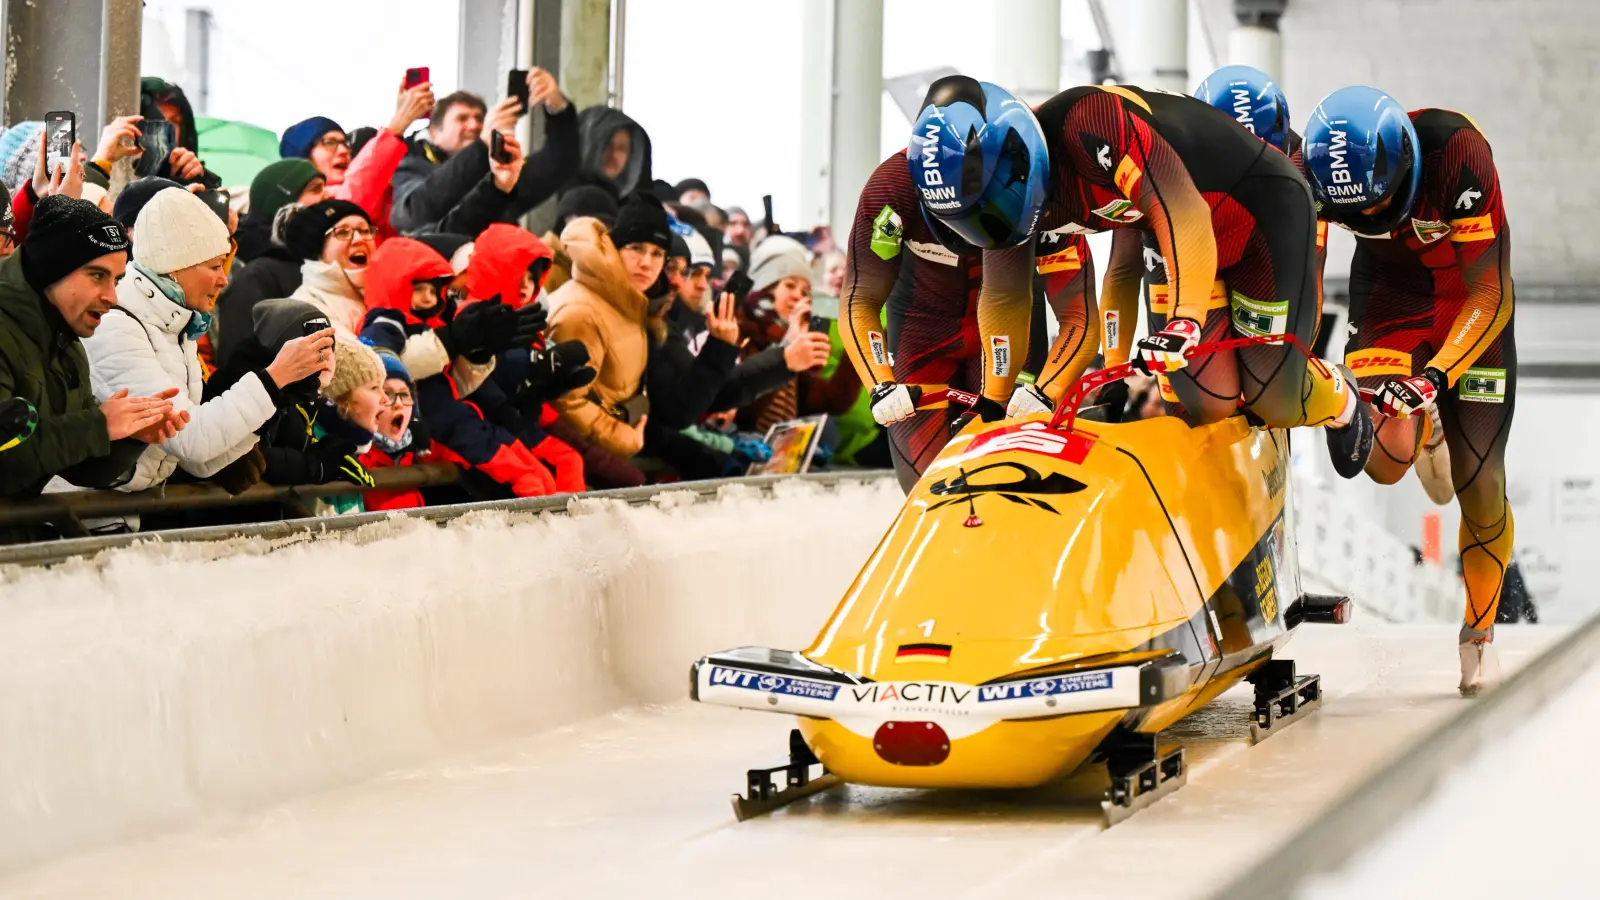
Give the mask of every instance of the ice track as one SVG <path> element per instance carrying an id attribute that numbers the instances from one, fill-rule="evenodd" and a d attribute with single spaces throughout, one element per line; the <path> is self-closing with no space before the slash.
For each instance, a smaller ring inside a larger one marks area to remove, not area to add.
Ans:
<path id="1" fill-rule="evenodd" d="M 1022 793 L 945 793 L 852 788 L 823 793 L 766 818 L 735 824 L 728 803 L 748 766 L 778 761 L 790 722 L 781 717 L 677 703 L 639 706 L 636 701 L 682 696 L 691 645 L 720 650 L 740 628 L 754 641 L 795 628 L 793 610 L 777 617 L 736 612 L 758 604 L 745 594 L 766 576 L 729 570 L 696 608 L 719 616 L 699 634 L 686 633 L 685 610 L 631 611 L 662 655 L 622 671 L 609 659 L 619 689 L 603 692 L 618 708 L 596 716 L 573 704 L 573 720 L 518 738 L 486 738 L 462 752 L 436 753 L 349 786 L 256 804 L 203 802 L 178 832 L 152 837 L 159 828 L 77 829 L 75 841 L 11 866 L 0 877 L 0 897 L 190 898 L 653 897 L 753 894 L 762 898 L 939 896 L 1191 897 L 1220 884 L 1464 702 L 1455 695 L 1455 626 L 1395 626 L 1366 620 L 1345 628 L 1304 626 L 1290 647 L 1303 672 L 1320 672 L 1328 698 L 1322 710 L 1258 746 L 1249 745 L 1249 694 L 1236 690 L 1172 732 L 1190 747 L 1190 783 L 1176 794 L 1109 831 L 1101 827 L 1099 778 L 1091 775 L 1048 790 Z M 661 514 L 672 533 L 720 533 L 705 516 L 737 511 L 744 534 L 766 534 L 768 510 L 727 499 Z M 767 503 L 825 515 L 830 501 L 851 518 L 891 506 L 881 492 L 864 488 L 859 496 L 820 498 L 802 494 Z M 1555 636 L 1550 630 L 1503 628 L 1497 638 L 1509 669 L 1526 661 Z M 846 518 L 834 530 L 839 540 L 878 530 Z M 666 539 L 656 524 L 633 522 L 632 537 Z M 12 828 L 21 822 L 18 786 L 12 783 Z M 639 646 L 613 633 L 610 654 Z M 628 565 L 648 565 L 652 555 L 634 547 Z M 689 588 L 680 584 L 655 599 L 665 605 Z M 212 791 L 190 783 L 202 801 Z M 484 678 L 501 674 L 485 662 Z"/>

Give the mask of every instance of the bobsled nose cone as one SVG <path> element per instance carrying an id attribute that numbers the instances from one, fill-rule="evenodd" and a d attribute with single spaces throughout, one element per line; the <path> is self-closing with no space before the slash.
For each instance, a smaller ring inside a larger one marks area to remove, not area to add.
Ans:
<path id="1" fill-rule="evenodd" d="M 885 722 L 876 732 L 873 739 L 874 749 L 883 760 L 892 764 L 908 766 L 931 766 L 944 762 L 950 754 L 950 738 L 938 724 L 931 722 Z"/>

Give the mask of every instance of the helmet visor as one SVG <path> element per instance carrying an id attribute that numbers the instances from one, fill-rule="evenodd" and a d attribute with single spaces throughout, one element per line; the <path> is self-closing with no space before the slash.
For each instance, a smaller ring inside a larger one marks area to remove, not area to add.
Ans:
<path id="1" fill-rule="evenodd" d="M 1026 144 L 1013 132 L 1008 135 L 996 159 L 994 170 L 982 195 L 966 209 L 947 217 L 934 213 L 939 220 L 967 242 L 979 248 L 994 249 L 1018 245 L 1028 239 L 1037 220 L 1038 206 L 1033 200 L 1034 192 L 1029 185 L 1030 159 Z"/>

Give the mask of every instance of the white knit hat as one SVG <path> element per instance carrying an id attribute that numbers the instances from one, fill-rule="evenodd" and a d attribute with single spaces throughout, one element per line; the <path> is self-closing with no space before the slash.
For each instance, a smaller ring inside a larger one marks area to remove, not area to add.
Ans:
<path id="1" fill-rule="evenodd" d="M 134 262 L 156 274 L 168 274 L 226 254 L 231 247 L 227 226 L 201 199 L 186 190 L 169 189 L 156 192 L 140 212 L 134 223 Z"/>
<path id="2" fill-rule="evenodd" d="M 782 235 L 774 235 L 768 237 L 756 246 L 752 254 L 749 273 L 753 283 L 752 290 L 763 290 L 776 284 L 787 277 L 800 277 L 809 281 L 811 277 L 810 256 L 804 245 L 793 239 Z"/>

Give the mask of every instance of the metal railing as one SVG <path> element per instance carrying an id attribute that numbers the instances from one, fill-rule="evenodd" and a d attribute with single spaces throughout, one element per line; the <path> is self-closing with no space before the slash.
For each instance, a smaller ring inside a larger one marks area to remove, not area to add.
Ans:
<path id="1" fill-rule="evenodd" d="M 523 513 L 564 512 L 573 499 L 609 499 L 634 504 L 648 503 L 660 494 L 686 490 L 701 496 L 712 496 L 725 487 L 738 484 L 768 493 L 778 482 L 801 481 L 832 487 L 842 483 L 873 482 L 895 476 L 891 470 L 866 469 L 798 475 L 755 476 L 673 483 L 534 498 L 447 505 L 329 517 L 301 518 L 244 525 L 217 526 L 79 538 L 0 547 L 0 565 L 48 566 L 143 542 L 202 542 L 254 537 L 269 539 L 345 532 L 402 516 L 442 524 L 471 512 L 492 511 Z M 316 486 L 337 493 L 338 485 Z M 379 488 L 399 486 L 380 483 Z"/>
<path id="2" fill-rule="evenodd" d="M 283 486 L 257 484 L 236 495 L 210 483 L 167 485 L 139 492 L 103 491 L 71 491 L 45 494 L 30 500 L 0 502 L 0 527 L 45 524 L 54 525 L 64 536 L 87 537 L 91 533 L 84 525 L 84 520 L 172 512 L 180 512 L 276 502 L 301 517 L 312 515 L 305 501 L 377 490 L 411 489 L 452 484 L 459 480 L 460 470 L 452 464 L 423 465 L 379 468 L 371 472 L 376 486 L 369 488 L 342 481 L 317 485 Z"/>

